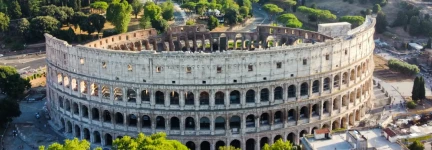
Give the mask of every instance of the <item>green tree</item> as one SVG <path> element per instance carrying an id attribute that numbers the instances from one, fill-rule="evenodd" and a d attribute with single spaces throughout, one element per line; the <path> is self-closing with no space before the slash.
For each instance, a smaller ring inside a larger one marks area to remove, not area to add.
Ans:
<path id="1" fill-rule="evenodd" d="M 275 16 L 270 18 L 274 18 L 272 19 L 276 18 L 276 14 L 283 12 L 283 9 L 279 8 L 277 5 L 273 4 L 265 4 L 263 7 L 263 9 L 269 13 L 273 16 Z"/>
<path id="2" fill-rule="evenodd" d="M 78 12 L 74 14 L 72 18 L 71 23 L 72 24 L 74 25 L 74 29 L 77 30 L 79 26 L 79 23 L 87 17 L 87 15 L 82 12 Z"/>
<path id="3" fill-rule="evenodd" d="M 101 1 L 97 1 L 95 2 L 91 4 L 90 3 L 90 7 L 92 10 L 96 10 L 98 13 L 102 13 L 105 12 L 108 8 L 109 6 L 107 2 Z"/>
<path id="4" fill-rule="evenodd" d="M 282 23 L 285 24 L 286 27 L 296 28 L 300 28 L 302 27 L 302 23 L 299 21 L 295 15 L 290 13 L 285 13 L 287 14 L 283 14 L 279 16 L 278 16 L 277 20 Z"/>
<path id="5" fill-rule="evenodd" d="M 145 2 L 144 9 L 144 17 L 146 17 L 150 18 L 150 21 L 157 20 L 161 18 L 162 9 L 159 6 L 152 2 L 147 2 L 146 4 Z"/>
<path id="6" fill-rule="evenodd" d="M 214 29 L 218 26 L 219 26 L 219 21 L 216 17 L 212 16 L 210 16 L 207 23 L 207 26 L 210 31 Z"/>
<path id="7" fill-rule="evenodd" d="M 82 31 L 88 32 L 86 33 L 89 35 L 90 35 L 97 30 L 95 29 L 94 25 L 93 27 L 89 19 L 89 16 L 85 16 L 84 19 L 83 17 L 81 21 L 80 19 L 79 26 Z"/>
<path id="8" fill-rule="evenodd" d="M 205 12 L 208 6 L 208 4 L 207 0 L 199 0 L 198 4 L 197 2 L 196 5 L 196 9 L 198 13 L 198 14 L 203 15 L 204 15 Z"/>
<path id="9" fill-rule="evenodd" d="M 132 6 L 129 5 L 127 1 L 123 0 L 121 2 L 115 1 L 108 6 L 106 17 L 107 21 L 111 22 L 115 27 L 114 29 L 119 33 L 123 33 L 127 31 L 129 22 L 130 22 L 130 15 L 132 11 Z"/>
<path id="10" fill-rule="evenodd" d="M 407 103 L 407 108 L 411 109 L 415 109 L 417 105 L 414 101 L 410 101 L 408 102 Z"/>
<path id="11" fill-rule="evenodd" d="M 26 18 L 22 18 L 18 20 L 17 25 L 16 27 L 18 32 L 22 37 L 26 37 L 30 35 L 28 35 L 30 27 L 30 23 Z"/>
<path id="12" fill-rule="evenodd" d="M 398 60 L 394 59 L 390 59 L 388 62 L 388 65 L 391 70 L 396 71 L 402 73 L 406 75 L 410 75 L 410 76 L 418 74 L 420 71 L 420 70 L 416 65 L 412 65 L 408 63 Z"/>
<path id="13" fill-rule="evenodd" d="M 423 19 L 422 21 L 421 19 L 420 26 L 420 34 L 426 36 L 432 36 L 432 22 L 429 20 L 427 20 Z"/>
<path id="14" fill-rule="evenodd" d="M 135 138 L 134 139 L 128 136 L 123 136 L 123 137 L 119 139 L 115 139 L 113 142 L 113 147 L 112 145 L 113 150 L 125 150 L 123 149 L 132 150 L 162 150 L 189 150 L 186 146 L 175 140 L 170 140 L 166 139 L 166 134 L 162 132 L 158 132 L 149 136 L 144 135 L 143 133 L 139 133 L 137 137 Z"/>
<path id="15" fill-rule="evenodd" d="M 7 14 L 8 12 L 7 11 L 7 7 L 8 7 L 6 2 L 4 1 L 6 0 L 0 0 L 0 12 Z"/>
<path id="16" fill-rule="evenodd" d="M 429 48 L 432 48 L 432 38 L 430 37 L 429 36 L 427 43 L 428 44 L 424 47 L 431 49 Z"/>
<path id="17" fill-rule="evenodd" d="M 412 16 L 409 22 L 409 34 L 413 36 L 419 35 L 421 30 L 420 27 L 421 23 L 420 25 L 420 21 L 418 17 L 417 16 L 413 16 L 413 18 Z"/>
<path id="18" fill-rule="evenodd" d="M 174 17 L 174 5 L 171 1 L 167 1 L 163 3 L 162 3 L 160 7 L 162 11 L 162 13 L 161 14 L 163 19 L 168 20 L 172 20 Z"/>
<path id="19" fill-rule="evenodd" d="M 285 4 L 285 10 L 288 9 L 292 11 L 294 10 L 292 10 L 295 5 L 296 7 L 297 1 L 295 0 L 286 0 L 282 2 Z"/>
<path id="20" fill-rule="evenodd" d="M 372 13 L 377 13 L 381 11 L 381 6 L 379 4 L 375 4 L 373 7 L 372 11 L 374 12 Z"/>
<path id="21" fill-rule="evenodd" d="M 356 27 L 362 24 L 363 24 L 363 23 L 365 20 L 365 18 L 361 16 L 344 16 L 340 18 L 339 21 L 342 22 L 348 22 L 352 24 L 354 28 L 355 27 Z"/>
<path id="22" fill-rule="evenodd" d="M 305 13 L 309 15 L 315 16 L 317 18 L 316 22 L 318 25 L 319 20 L 324 19 L 336 19 L 336 15 L 332 14 L 329 10 L 324 10 L 309 8 L 305 6 L 300 6 L 297 8 L 300 12 Z"/>
<path id="23" fill-rule="evenodd" d="M 8 14 L 11 18 L 16 19 L 20 18 L 22 15 L 21 6 L 19 4 L 18 0 L 11 0 L 9 3 L 9 5 L 7 9 L 9 10 L 9 13 Z"/>
<path id="24" fill-rule="evenodd" d="M 39 146 L 39 150 L 90 150 L 90 142 L 89 142 L 85 140 L 79 140 L 78 138 L 74 138 L 73 140 L 66 139 L 64 144 L 61 144 L 56 142 L 50 145 L 49 145 L 47 149 L 43 146 Z M 103 148 L 97 147 L 99 148 L 95 148 L 95 150 L 100 150 Z"/>
<path id="25" fill-rule="evenodd" d="M 132 10 L 132 12 L 135 16 L 136 19 L 138 15 L 143 9 L 143 5 L 140 1 L 136 0 L 133 0 L 131 4 L 133 12 Z"/>
<path id="26" fill-rule="evenodd" d="M 22 97 L 25 90 L 29 89 L 31 86 L 29 81 L 25 79 L 22 78 L 15 68 L 8 66 L 0 66 L 0 91 L 4 92 L 9 98 L 13 98 L 14 99 Z"/>
<path id="27" fill-rule="evenodd" d="M 244 18 L 246 18 L 249 14 L 249 8 L 245 6 L 241 6 L 239 10 L 240 15 Z"/>
<path id="28" fill-rule="evenodd" d="M 185 3 L 179 6 L 183 9 L 185 9 L 189 11 L 189 12 L 195 10 L 196 4 L 197 3 L 191 2 L 190 1 Z M 144 9 L 145 11 L 145 8 Z"/>
<path id="29" fill-rule="evenodd" d="M 220 150 L 242 150 L 239 148 L 237 148 L 233 146 L 221 146 L 217 149 Z"/>
<path id="30" fill-rule="evenodd" d="M 28 5 L 30 12 L 30 16 L 32 17 L 37 14 L 38 14 L 41 6 L 42 1 L 40 0 L 30 0 L 28 1 Z"/>
<path id="31" fill-rule="evenodd" d="M 10 20 L 8 16 L 1 12 L 0 13 L 0 31 L 3 32 L 7 30 L 9 26 L 10 22 Z"/>
<path id="32" fill-rule="evenodd" d="M 419 91 L 418 87 L 420 86 L 418 86 L 420 81 L 419 78 L 420 77 L 416 77 L 414 80 L 414 82 L 412 92 L 412 100 L 419 100 Z"/>
<path id="33" fill-rule="evenodd" d="M 195 25 L 196 24 L 194 20 L 190 19 L 186 21 L 186 25 Z"/>
<path id="34" fill-rule="evenodd" d="M 238 20 L 239 21 L 238 19 L 239 13 L 238 9 L 232 8 L 227 8 L 225 11 L 225 17 L 224 15 L 226 22 L 227 20 L 228 24 L 232 25 L 237 24 Z"/>
<path id="35" fill-rule="evenodd" d="M 379 11 L 381 12 L 378 12 L 376 19 L 376 26 L 375 24 L 376 32 L 379 33 L 384 33 L 386 30 L 388 23 L 386 17 L 386 16 L 383 12 Z"/>
<path id="36" fill-rule="evenodd" d="M 143 29 L 147 29 L 153 27 L 151 25 L 151 21 L 149 17 L 144 17 L 140 18 L 139 22 L 139 26 Z"/>
<path id="37" fill-rule="evenodd" d="M 397 17 L 392 24 L 392 26 L 396 27 L 399 26 L 405 26 L 408 22 L 408 17 L 403 11 L 399 11 L 397 14 Z"/>
<path id="38" fill-rule="evenodd" d="M 290 141 L 283 142 L 282 139 L 280 139 L 275 142 L 275 143 L 270 146 L 267 144 L 266 143 L 262 149 L 265 150 L 294 150 L 295 148 Z"/>
<path id="39" fill-rule="evenodd" d="M 7 122 L 11 122 L 15 116 L 16 117 L 17 117 L 21 115 L 21 113 L 20 109 L 19 104 L 16 100 L 12 100 L 11 98 L 5 98 L 7 99 L 0 100 L 0 126 L 2 126 L 6 124 Z"/>
<path id="40" fill-rule="evenodd" d="M 411 145 L 408 146 L 409 150 L 424 150 L 425 149 L 423 143 L 422 143 L 418 141 L 414 141 Z"/>
<path id="41" fill-rule="evenodd" d="M 91 14 L 88 19 L 89 19 L 89 21 L 94 28 L 98 33 L 99 35 L 100 33 L 104 27 L 104 25 L 106 21 L 105 17 L 101 15 L 97 14 Z"/>
<path id="42" fill-rule="evenodd" d="M 422 100 L 426 98 L 425 96 L 426 92 L 425 94 L 426 90 L 425 92 L 425 82 L 423 77 L 421 75 L 419 78 L 419 83 L 417 85 L 418 93 L 418 97 L 421 101 Z"/>
<path id="43" fill-rule="evenodd" d="M 159 31 L 159 33 L 161 33 L 165 32 L 168 27 L 168 22 L 165 20 L 161 18 L 162 19 L 155 20 L 151 20 L 151 23 L 152 27 Z"/>

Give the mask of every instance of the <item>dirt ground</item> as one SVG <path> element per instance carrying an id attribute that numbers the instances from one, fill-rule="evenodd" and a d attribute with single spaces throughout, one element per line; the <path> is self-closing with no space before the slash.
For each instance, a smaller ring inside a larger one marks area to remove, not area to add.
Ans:
<path id="1" fill-rule="evenodd" d="M 32 86 L 32 88 L 36 87 L 45 86 L 46 82 L 46 78 L 45 77 L 41 77 L 41 78 L 34 79 L 30 81 L 30 82 Z"/>
<path id="2" fill-rule="evenodd" d="M 382 56 L 374 55 L 374 61 L 375 65 L 374 76 L 387 82 L 398 82 L 413 81 L 413 77 L 412 76 L 408 76 L 389 70 L 388 65 L 387 67 L 387 62 L 384 58 L 380 57 Z"/>

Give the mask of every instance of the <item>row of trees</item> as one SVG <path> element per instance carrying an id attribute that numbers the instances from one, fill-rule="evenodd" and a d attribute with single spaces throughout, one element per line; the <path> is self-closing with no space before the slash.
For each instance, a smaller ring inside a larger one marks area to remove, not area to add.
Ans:
<path id="1" fill-rule="evenodd" d="M 415 75 L 419 73 L 420 71 L 420 70 L 417 65 L 412 65 L 408 63 L 398 60 L 394 59 L 390 59 L 388 62 L 388 65 L 391 70 L 395 71 L 408 75 Z"/>
<path id="2" fill-rule="evenodd" d="M 412 100 L 421 100 L 426 98 L 425 95 L 425 82 L 422 76 L 417 76 L 414 81 L 412 93 Z"/>
<path id="3" fill-rule="evenodd" d="M 278 15 L 277 21 L 283 23 L 286 27 L 297 28 L 301 28 L 303 24 L 299 21 L 295 15 L 290 13 L 286 13 L 284 14 L 283 14 L 279 16 Z"/>
<path id="4" fill-rule="evenodd" d="M 365 20 L 365 18 L 361 16 L 343 16 L 339 18 L 339 21 L 342 22 L 348 22 L 352 24 L 354 26 L 351 28 L 354 28 L 362 24 L 363 24 L 363 23 Z"/>
<path id="5" fill-rule="evenodd" d="M 402 3 L 401 6 L 404 10 L 405 11 L 399 11 L 397 15 L 397 18 L 393 21 L 392 25 L 393 27 L 397 27 L 402 26 L 406 32 L 407 30 L 409 34 L 413 36 L 417 36 L 421 35 L 426 36 L 432 36 L 432 23 L 430 17 L 427 13 L 424 17 L 420 17 L 420 9 L 411 4 L 406 3 Z"/>
<path id="6" fill-rule="evenodd" d="M 144 135 L 143 133 L 139 133 L 136 138 L 132 138 L 129 136 L 123 136 L 122 138 L 118 138 L 113 141 L 112 149 L 115 150 L 175 150 L 188 150 L 188 148 L 184 145 L 178 141 L 174 140 L 170 140 L 166 138 L 166 134 L 162 132 L 158 132 L 149 136 Z M 48 148 L 46 149 L 45 146 L 39 146 L 39 150 L 88 150 L 90 149 L 90 143 L 85 140 L 80 141 L 77 137 L 72 140 L 66 139 L 64 144 L 54 143 L 48 146 Z M 294 150 L 298 149 L 297 147 L 292 145 L 289 141 L 284 142 L 280 139 L 270 146 L 267 144 L 261 149 L 266 150 Z M 230 146 L 223 146 L 218 148 L 220 150 L 239 150 L 241 149 Z M 100 150 L 103 148 L 98 147 L 94 150 Z"/>
<path id="7" fill-rule="evenodd" d="M 329 20 L 333 20 L 337 18 L 336 15 L 332 14 L 329 10 L 324 10 L 318 9 L 317 10 L 316 5 L 312 5 L 311 7 L 301 6 L 298 7 L 297 10 L 308 15 L 309 20 L 312 21 L 316 22 L 317 26 L 320 20 L 322 20 L 326 19 Z"/>

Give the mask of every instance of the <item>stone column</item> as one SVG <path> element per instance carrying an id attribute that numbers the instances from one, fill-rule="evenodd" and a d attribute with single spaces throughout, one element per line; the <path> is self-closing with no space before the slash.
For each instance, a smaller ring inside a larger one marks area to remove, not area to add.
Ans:
<path id="1" fill-rule="evenodd" d="M 247 115 L 243 114 L 241 116 L 241 128 L 240 126 L 241 130 L 241 132 L 240 130 L 241 134 L 244 134 L 246 130 L 246 116 Z"/>
<path id="2" fill-rule="evenodd" d="M 270 86 L 269 89 L 269 100 L 270 104 L 273 104 L 275 102 L 274 95 L 274 88 L 275 90 L 274 86 Z"/>
<path id="3" fill-rule="evenodd" d="M 127 113 L 123 113 L 124 119 L 123 120 L 123 124 L 125 128 L 126 129 L 127 129 L 129 121 L 129 119 Z"/>
<path id="4" fill-rule="evenodd" d="M 228 109 L 230 104 L 230 98 L 229 94 L 230 96 L 230 91 L 229 90 L 225 90 L 225 98 L 224 105 L 225 103 L 225 108 Z"/>
<path id="5" fill-rule="evenodd" d="M 308 90 L 308 97 L 312 97 L 313 89 L 313 80 L 310 80 L 308 84 L 309 85 Z"/>
<path id="6" fill-rule="evenodd" d="M 211 115 L 210 118 L 210 127 L 211 135 L 214 135 L 215 129 L 215 119 L 214 115 Z"/>
<path id="7" fill-rule="evenodd" d="M 185 118 L 186 117 L 182 116 L 180 118 L 180 129 L 181 135 L 184 135 L 185 131 Z"/>
<path id="8" fill-rule="evenodd" d="M 255 102 L 258 107 L 259 105 L 261 100 L 260 97 L 260 89 L 255 89 L 256 94 L 255 95 Z"/>
<path id="9" fill-rule="evenodd" d="M 124 86 L 122 89 L 122 95 L 123 93 L 122 97 L 122 101 L 127 102 L 128 102 L 127 91 L 127 90 Z"/>
<path id="10" fill-rule="evenodd" d="M 195 110 L 199 110 L 200 108 L 200 99 L 199 98 L 200 94 L 198 90 L 194 90 L 193 92 L 194 94 L 194 98 Z"/>
<path id="11" fill-rule="evenodd" d="M 109 102 L 110 100 L 111 105 L 114 105 L 114 91 L 113 86 L 110 86 L 110 97 Z"/>
<path id="12" fill-rule="evenodd" d="M 136 115 L 137 119 L 137 128 L 138 132 L 142 132 L 142 118 L 140 113 L 139 112 L 137 117 Z"/>
<path id="13" fill-rule="evenodd" d="M 330 99 L 329 105 L 331 105 L 327 108 L 329 108 L 328 112 L 329 110 L 329 115 L 332 116 L 333 112 L 333 108 L 334 110 L 333 105 L 334 105 L 333 102 L 334 104 L 333 99 Z"/>
<path id="14" fill-rule="evenodd" d="M 139 106 L 142 102 L 141 95 L 141 89 L 139 88 L 137 88 L 135 89 L 136 93 L 136 102 Z"/>
<path id="15" fill-rule="evenodd" d="M 247 91 L 243 89 L 241 90 L 240 91 L 240 97 L 241 95 L 240 99 L 240 103 L 242 108 L 244 108 L 246 105 L 246 93 Z"/>
<path id="16" fill-rule="evenodd" d="M 99 101 L 102 101 L 102 87 L 99 83 L 97 86 L 99 87 L 97 87 L 98 89 L 98 94 L 97 92 L 98 95 Z"/>
<path id="17" fill-rule="evenodd" d="M 153 90 L 149 90 L 150 96 L 150 104 L 153 109 L 155 105 L 155 94 Z"/>
<path id="18" fill-rule="evenodd" d="M 170 97 L 171 91 L 168 91 L 168 90 L 164 92 L 164 96 L 165 96 L 164 100 L 165 108 L 168 109 L 170 108 L 168 108 L 170 105 Z"/>
<path id="19" fill-rule="evenodd" d="M 300 92 L 301 88 L 301 84 L 297 83 L 296 88 L 296 96 L 297 100 L 300 100 L 301 98 L 301 93 Z"/>
<path id="20" fill-rule="evenodd" d="M 285 84 L 281 87 L 283 87 L 283 101 L 284 103 L 288 101 L 288 86 L 289 85 Z"/>
<path id="21" fill-rule="evenodd" d="M 319 80 L 320 84 L 319 85 L 319 95 L 323 95 L 322 94 L 324 90 L 324 79 L 322 76 Z M 328 83 L 331 84 L 331 83 L 332 82 Z M 331 86 L 329 85 L 328 85 L 329 87 Z"/>
<path id="22" fill-rule="evenodd" d="M 323 113 L 324 107 L 323 109 L 324 105 L 324 101 L 321 100 L 320 103 L 319 111 L 320 121 L 322 118 Z"/>
<path id="23" fill-rule="evenodd" d="M 184 110 L 185 102 L 184 91 L 180 90 L 182 91 L 179 91 L 179 98 L 180 110 Z"/>
<path id="24" fill-rule="evenodd" d="M 220 38 L 221 37 L 217 38 L 218 47 L 218 51 L 221 51 L 221 47 Z"/>
<path id="25" fill-rule="evenodd" d="M 199 135 L 200 127 L 200 118 L 197 113 L 194 118 L 195 118 L 195 127 L 196 135 Z"/>
<path id="26" fill-rule="evenodd" d="M 209 101 L 210 109 L 213 110 L 215 105 L 215 91 L 213 90 L 209 90 Z"/>
<path id="27" fill-rule="evenodd" d="M 258 115 L 253 116 L 255 117 L 255 122 L 256 132 L 259 132 L 260 130 L 260 116 Z"/>

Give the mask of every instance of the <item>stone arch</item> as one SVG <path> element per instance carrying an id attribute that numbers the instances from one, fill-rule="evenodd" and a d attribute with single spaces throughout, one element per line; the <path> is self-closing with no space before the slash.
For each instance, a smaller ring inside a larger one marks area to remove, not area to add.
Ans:
<path id="1" fill-rule="evenodd" d="M 81 138 L 81 128 L 77 125 L 74 126 L 75 130 L 74 136 L 79 138 L 80 136 Z"/>
<path id="2" fill-rule="evenodd" d="M 265 144 L 270 144 L 269 141 L 268 137 L 262 137 L 260 140 L 260 148 L 264 147 Z"/>
<path id="3" fill-rule="evenodd" d="M 57 81 L 59 85 L 62 85 L 63 83 L 63 78 L 61 73 L 58 73 L 57 76 Z"/>
<path id="4" fill-rule="evenodd" d="M 108 133 L 106 133 L 105 136 L 105 145 L 111 146 L 113 141 L 113 137 Z"/>
<path id="5" fill-rule="evenodd" d="M 72 80 L 71 84 L 73 91 L 78 91 L 78 86 L 77 88 L 78 85 L 77 80 L 74 78 L 72 78 L 71 82 Z"/>
<path id="6" fill-rule="evenodd" d="M 133 127 L 137 127 L 138 121 L 138 119 L 136 115 L 134 114 L 129 114 L 128 117 L 128 125 Z"/>
<path id="7" fill-rule="evenodd" d="M 186 92 L 184 93 L 185 103 L 187 105 L 194 105 L 195 101 L 194 94 L 191 92 Z"/>
<path id="8" fill-rule="evenodd" d="M 262 89 L 261 88 L 260 97 L 261 102 L 265 102 L 269 101 L 269 90 L 266 88 Z"/>
<path id="9" fill-rule="evenodd" d="M 96 83 L 92 83 L 91 86 L 91 96 L 99 96 L 99 89 L 97 84 Z"/>
<path id="10" fill-rule="evenodd" d="M 220 91 L 219 91 L 215 93 L 215 104 L 218 105 L 224 105 L 224 100 L 225 102 L 224 98 L 225 100 L 224 96 L 225 97 L 224 93 Z"/>
<path id="11" fill-rule="evenodd" d="M 309 110 L 307 106 L 303 106 L 302 108 L 301 106 L 300 114 L 299 118 L 308 118 L 309 114 Z"/>
<path id="12" fill-rule="evenodd" d="M 339 75 L 335 75 L 334 77 L 333 86 L 334 88 L 338 88 L 339 87 L 339 83 L 340 79 Z"/>
<path id="13" fill-rule="evenodd" d="M 66 126 L 66 130 L 68 133 L 72 133 L 72 123 L 69 121 L 68 120 Z"/>
<path id="14" fill-rule="evenodd" d="M 349 101 L 348 94 L 347 94 L 343 96 L 342 99 L 342 106 L 348 106 Z"/>
<path id="15" fill-rule="evenodd" d="M 164 103 L 165 100 L 165 96 L 164 93 L 160 91 L 156 91 L 155 96 L 155 103 L 158 104 L 164 105 L 165 101 Z"/>
<path id="16" fill-rule="evenodd" d="M 301 84 L 301 88 L 300 93 L 301 96 L 307 96 L 308 95 L 308 91 L 309 87 L 308 88 L 308 83 L 305 82 Z"/>
<path id="17" fill-rule="evenodd" d="M 171 117 L 170 122 L 170 126 L 171 124 L 170 129 L 173 130 L 180 130 L 180 120 L 176 117 Z"/>
<path id="18" fill-rule="evenodd" d="M 311 134 L 314 134 L 316 129 L 320 129 L 317 127 L 313 127 L 311 131 Z"/>
<path id="19" fill-rule="evenodd" d="M 111 122 L 111 113 L 107 110 L 105 110 L 103 114 L 103 121 L 106 122 Z"/>
<path id="20" fill-rule="evenodd" d="M 66 99 L 65 106 L 66 111 L 71 111 L 70 102 L 68 99 Z"/>
<path id="21" fill-rule="evenodd" d="M 98 108 L 92 108 L 92 119 L 95 120 L 99 120 L 99 112 Z"/>
<path id="22" fill-rule="evenodd" d="M 63 97 L 59 96 L 58 99 L 58 103 L 60 108 L 64 108 L 63 105 Z"/>
<path id="23" fill-rule="evenodd" d="M 349 93 L 349 101 L 350 103 L 354 103 L 356 97 L 355 90 Z"/>
<path id="24" fill-rule="evenodd" d="M 222 117 L 220 116 L 216 118 L 215 121 L 215 130 L 220 129 L 218 130 L 223 129 L 225 130 L 225 119 Z"/>
<path id="25" fill-rule="evenodd" d="M 296 89 L 295 85 L 290 85 L 288 88 L 288 98 L 292 98 L 296 97 Z"/>
<path id="26" fill-rule="evenodd" d="M 306 130 L 302 130 L 301 132 L 300 130 L 299 137 L 303 137 L 308 134 L 308 131 Z"/>
<path id="27" fill-rule="evenodd" d="M 88 107 L 84 105 L 81 106 L 82 113 L 82 117 L 87 118 L 89 118 L 88 109 Z"/>
<path id="28" fill-rule="evenodd" d="M 355 73 L 355 69 L 353 69 L 351 70 L 350 81 L 354 81 L 355 79 L 356 74 Z"/>
<path id="29" fill-rule="evenodd" d="M 73 107 L 72 105 L 73 110 L 73 114 L 78 115 L 79 115 L 79 107 L 77 103 L 75 102 L 73 102 Z"/>
<path id="30" fill-rule="evenodd" d="M 200 95 L 199 99 L 200 101 L 200 105 L 209 105 L 209 93 L 204 91 L 205 92 L 201 92 Z"/>
<path id="31" fill-rule="evenodd" d="M 195 122 L 194 118 L 190 117 L 187 117 L 185 120 L 185 130 L 195 130 Z"/>
<path id="32" fill-rule="evenodd" d="M 102 92 L 101 90 L 102 96 L 104 99 L 109 99 L 110 97 L 110 88 L 107 86 L 102 86 Z"/>
<path id="33" fill-rule="evenodd" d="M 83 137 L 84 139 L 90 142 L 90 133 L 89 129 L 85 128 L 83 130 L 83 135 L 84 133 Z"/>
<path id="34" fill-rule="evenodd" d="M 177 92 L 173 91 L 172 91 L 170 95 L 170 105 L 179 105 L 179 94 Z"/>
<path id="35" fill-rule="evenodd" d="M 246 103 L 255 103 L 255 91 L 251 89 L 252 90 L 248 90 L 246 93 Z"/>
<path id="36" fill-rule="evenodd" d="M 319 105 L 318 104 L 314 104 L 311 109 L 312 109 L 312 113 L 311 111 L 312 115 L 313 116 L 319 116 L 319 110 L 320 112 L 319 107 Z"/>
<path id="37" fill-rule="evenodd" d="M 115 122 L 116 124 L 120 124 L 120 125 L 124 124 L 124 118 L 122 113 L 118 112 L 116 113 L 115 114 Z"/>
<path id="38" fill-rule="evenodd" d="M 353 126 L 355 122 L 354 113 L 350 113 L 349 116 L 348 122 L 350 126 Z"/>
<path id="39" fill-rule="evenodd" d="M 340 102 L 339 98 L 334 98 L 333 101 L 333 110 L 339 110 L 339 106 Z"/>
<path id="40" fill-rule="evenodd" d="M 322 129 L 326 129 L 324 128 L 330 129 L 330 126 L 326 123 L 322 125 Z"/>
<path id="41" fill-rule="evenodd" d="M 281 111 L 276 111 L 274 114 L 274 122 L 275 124 L 282 123 L 283 123 L 283 116 L 282 118 L 283 115 Z"/>
<path id="42" fill-rule="evenodd" d="M 288 118 L 288 121 L 292 121 L 296 120 L 296 113 L 295 109 L 290 109 L 288 112 L 287 118 L 288 116 L 287 120 Z"/>
<path id="43" fill-rule="evenodd" d="M 164 117 L 160 116 L 157 116 L 156 119 L 156 128 L 159 129 L 165 129 L 165 121 Z"/>
<path id="44" fill-rule="evenodd" d="M 94 141 L 92 142 L 97 143 L 101 143 L 101 136 L 99 132 L 98 131 L 94 131 L 93 133 Z"/>
<path id="45" fill-rule="evenodd" d="M 123 97 L 122 89 L 117 87 L 115 88 L 114 89 L 114 100 L 122 101 L 123 100 L 122 95 Z"/>
<path id="46" fill-rule="evenodd" d="M 81 81 L 80 84 L 80 92 L 83 94 L 87 94 L 87 82 L 83 81 Z"/>
<path id="47" fill-rule="evenodd" d="M 270 117 L 268 113 L 262 113 L 260 117 L 260 121 L 259 119 L 261 125 L 269 125 L 270 123 Z"/>
<path id="48" fill-rule="evenodd" d="M 230 104 L 240 104 L 240 99 L 241 95 L 239 91 L 235 90 L 233 91 L 231 91 L 230 96 Z"/>
<path id="49" fill-rule="evenodd" d="M 246 143 L 246 150 L 255 150 L 255 139 L 251 138 L 247 140 Z"/>
<path id="50" fill-rule="evenodd" d="M 361 98 L 361 88 L 358 88 L 356 92 L 356 98 L 359 99 Z"/>
<path id="51" fill-rule="evenodd" d="M 312 85 L 312 93 L 318 93 L 319 92 L 319 88 L 320 84 L 318 80 L 315 80 Z"/>
<path id="52" fill-rule="evenodd" d="M 195 143 L 191 141 L 189 141 L 186 143 L 186 147 L 190 150 L 195 150 Z"/>
<path id="53" fill-rule="evenodd" d="M 143 115 L 142 118 L 142 127 L 145 128 L 151 128 L 151 118 L 149 116 L 145 115 Z"/>
<path id="54" fill-rule="evenodd" d="M 233 132 L 237 129 L 237 133 L 239 128 L 240 130 L 241 126 L 241 119 L 240 117 L 235 115 L 236 116 L 231 116 L 229 124 L 231 130 L 235 130 Z"/>
<path id="55" fill-rule="evenodd" d="M 324 79 L 323 88 L 324 91 L 326 91 L 330 89 L 330 77 L 329 79 L 328 77 Z"/>
<path id="56" fill-rule="evenodd" d="M 330 107 L 329 109 L 330 105 L 328 101 L 324 101 L 322 108 L 324 114 L 325 113 L 329 113 Z"/>
<path id="57" fill-rule="evenodd" d="M 235 139 L 236 140 L 232 140 L 230 144 L 230 146 L 232 146 L 236 148 L 241 148 L 241 142 L 239 140 Z"/>
<path id="58" fill-rule="evenodd" d="M 348 120 L 347 120 L 346 116 L 345 116 L 341 118 L 341 127 L 346 129 L 348 124 Z"/>
<path id="59" fill-rule="evenodd" d="M 247 116 L 246 119 L 246 127 L 255 127 L 255 116 L 252 114 L 251 114 Z"/>
<path id="60" fill-rule="evenodd" d="M 211 145 L 208 141 L 205 141 L 201 142 L 200 146 L 200 150 L 210 150 L 211 149 Z"/>
<path id="61" fill-rule="evenodd" d="M 342 76 L 342 84 L 347 84 L 348 82 L 348 73 L 346 72 L 344 72 Z"/>
<path id="62" fill-rule="evenodd" d="M 279 86 L 275 88 L 274 91 L 274 99 L 277 100 L 282 100 L 283 98 L 283 88 Z"/>
<path id="63" fill-rule="evenodd" d="M 215 145 L 215 150 L 216 150 L 220 149 L 218 148 L 221 147 L 225 146 L 225 142 L 221 141 L 217 141 Z"/>
<path id="64" fill-rule="evenodd" d="M 362 70 L 361 69 L 361 65 L 357 66 L 357 76 L 358 78 L 361 77 Z"/>
<path id="65" fill-rule="evenodd" d="M 141 93 L 141 100 L 144 101 L 148 101 L 149 103 L 150 99 L 150 95 L 148 90 L 142 90 Z"/>
<path id="66" fill-rule="evenodd" d="M 64 85 L 67 89 L 68 88 L 70 87 L 69 83 L 70 85 L 69 81 L 69 77 L 68 76 L 64 76 L 63 83 L 64 81 Z"/>
<path id="67" fill-rule="evenodd" d="M 201 117 L 203 118 L 200 118 L 200 130 L 204 130 L 202 129 L 206 130 L 210 130 L 210 122 L 209 118 L 205 117 Z"/>
<path id="68" fill-rule="evenodd" d="M 355 118 L 356 116 L 355 120 L 357 121 L 360 121 L 361 119 L 360 110 L 356 110 L 355 113 Z"/>
<path id="69" fill-rule="evenodd" d="M 136 91 L 132 89 L 128 89 L 127 92 L 127 96 L 128 102 L 136 102 L 136 99 L 137 95 Z"/>
<path id="70" fill-rule="evenodd" d="M 291 134 L 290 132 L 287 136 L 287 141 L 289 141 L 294 145 L 296 141 L 296 134 L 291 132 Z"/>
<path id="71" fill-rule="evenodd" d="M 341 126 L 338 120 L 334 120 L 332 123 L 332 130 L 339 129 Z"/>

